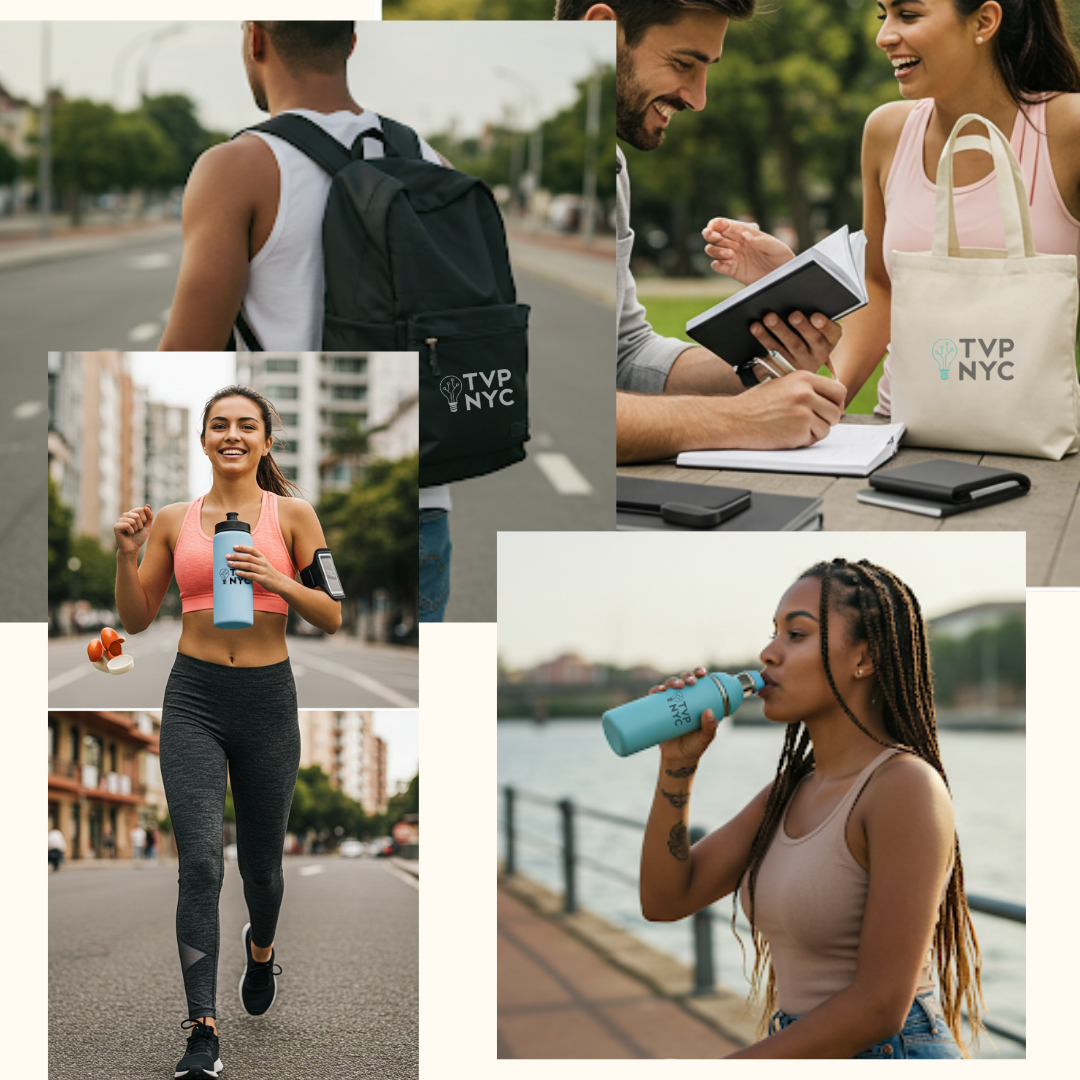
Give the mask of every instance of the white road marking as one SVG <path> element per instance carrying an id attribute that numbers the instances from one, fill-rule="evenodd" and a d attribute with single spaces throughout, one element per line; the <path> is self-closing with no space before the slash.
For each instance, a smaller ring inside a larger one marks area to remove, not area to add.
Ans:
<path id="1" fill-rule="evenodd" d="M 151 322 L 138 325 L 129 332 L 129 340 L 136 342 L 142 342 L 152 339 L 160 333 L 161 325 L 156 322 Z"/>
<path id="2" fill-rule="evenodd" d="M 51 692 L 71 684 L 82 678 L 94 669 L 88 661 L 83 664 L 49 680 L 47 689 Z"/>
<path id="3" fill-rule="evenodd" d="M 554 444 L 554 439 L 552 435 L 546 432 L 534 432 L 532 438 L 533 448 L 537 450 L 546 450 L 551 448 Z"/>
<path id="4" fill-rule="evenodd" d="M 558 493 L 564 495 L 591 495 L 594 489 L 565 454 L 554 452 L 542 452 L 532 455 L 535 462 Z"/>
<path id="5" fill-rule="evenodd" d="M 165 268 L 172 264 L 172 256 L 165 252 L 154 252 L 131 257 L 128 261 L 128 265 L 132 268 L 141 270 Z"/>
<path id="6" fill-rule="evenodd" d="M 385 870 L 411 886 L 418 891 L 419 887 L 418 877 L 401 870 L 389 863 L 384 863 L 383 866 Z"/>
<path id="7" fill-rule="evenodd" d="M 373 693 L 378 694 L 393 705 L 403 708 L 416 708 L 419 703 L 386 686 L 376 679 L 324 658 L 309 654 L 304 656 L 304 662 L 313 668 L 349 681 Z"/>
<path id="8" fill-rule="evenodd" d="M 316 865 L 308 865 L 301 867 L 298 871 L 298 876 L 309 876 L 321 874 L 325 872 L 325 866 L 314 864 Z"/>
<path id="9" fill-rule="evenodd" d="M 33 400 L 22 403 L 13 410 L 14 419 L 29 419 L 41 414 L 46 404 L 40 400 Z"/>

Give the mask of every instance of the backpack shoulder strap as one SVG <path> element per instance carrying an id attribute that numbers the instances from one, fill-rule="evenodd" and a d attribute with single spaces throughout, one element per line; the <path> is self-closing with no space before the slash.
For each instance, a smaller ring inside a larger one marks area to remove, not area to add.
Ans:
<path id="1" fill-rule="evenodd" d="M 285 113 L 245 130 L 263 132 L 277 136 L 288 142 L 303 153 L 332 176 L 350 163 L 351 158 L 348 150 L 332 136 L 311 120 L 295 114 Z"/>
<path id="2" fill-rule="evenodd" d="M 384 137 L 384 144 L 387 155 L 420 160 L 424 158 L 419 137 L 413 129 L 389 118 L 380 116 L 380 121 Z"/>

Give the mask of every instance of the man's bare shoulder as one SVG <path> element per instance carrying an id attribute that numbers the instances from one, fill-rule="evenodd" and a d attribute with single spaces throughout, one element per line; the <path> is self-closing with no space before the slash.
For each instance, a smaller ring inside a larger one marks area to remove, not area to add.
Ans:
<path id="1" fill-rule="evenodd" d="M 272 151 L 264 141 L 254 136 L 245 135 L 211 147 L 202 153 L 196 161 L 188 180 L 188 191 L 197 193 L 213 190 L 220 196 L 228 193 L 258 195 L 269 182 L 276 190 L 277 178 L 277 165 Z"/>

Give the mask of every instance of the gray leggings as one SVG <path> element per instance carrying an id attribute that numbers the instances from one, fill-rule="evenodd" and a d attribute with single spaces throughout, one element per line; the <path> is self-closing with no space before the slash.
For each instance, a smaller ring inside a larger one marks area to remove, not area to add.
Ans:
<path id="1" fill-rule="evenodd" d="M 218 901 L 224 874 L 223 843 L 223 813 L 228 769 L 236 818 L 238 863 L 250 918 L 253 945 L 263 948 L 273 944 L 283 892 L 282 853 L 300 757 L 300 743 L 295 685 L 289 661 L 257 668 L 232 668 L 177 654 L 164 696 L 160 735 L 160 765 L 179 857 L 179 896 L 176 915 L 176 931 L 190 1018 L 215 1016 L 219 930 Z"/>

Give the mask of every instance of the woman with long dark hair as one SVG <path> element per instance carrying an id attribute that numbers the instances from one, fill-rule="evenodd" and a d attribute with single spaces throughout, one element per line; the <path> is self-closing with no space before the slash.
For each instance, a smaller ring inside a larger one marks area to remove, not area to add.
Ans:
<path id="1" fill-rule="evenodd" d="M 917 599 L 905 584 L 881 566 L 839 559 L 811 567 L 785 593 L 776 609 L 774 637 L 761 653 L 764 717 L 787 728 L 776 776 L 736 817 L 691 847 L 686 836 L 692 775 L 718 729 L 714 713 L 706 710 L 700 729 L 661 744 L 660 774 L 643 844 L 640 899 L 646 919 L 680 919 L 736 891 L 753 930 L 756 957 L 752 988 L 764 1001 L 769 1037 L 730 1056 L 758 1058 L 944 1058 L 965 1056 L 960 1022 L 961 1002 L 977 1032 L 980 1013 L 980 953 L 965 898 L 962 865 L 948 786 L 938 747 L 926 633 Z M 694 682 L 707 673 L 700 668 L 652 688 L 653 692 Z"/>
<path id="2" fill-rule="evenodd" d="M 174 574 L 183 604 L 183 624 L 176 659 L 165 691 L 160 732 L 160 765 L 179 856 L 179 890 L 176 930 L 188 1008 L 189 1045 L 174 1074 L 192 1080 L 218 1076 L 222 1066 L 215 1020 L 219 937 L 218 902 L 223 875 L 222 826 L 227 779 L 231 785 L 236 818 L 238 862 L 250 918 L 241 935 L 245 956 L 239 989 L 242 1008 L 251 1015 L 264 1014 L 277 995 L 273 945 L 283 891 L 282 852 L 300 754 L 296 693 L 284 634 L 289 607 L 329 634 L 340 628 L 340 603 L 318 588 L 309 588 L 295 579 L 299 569 L 309 566 L 326 541 L 314 509 L 294 494 L 271 454 L 275 413 L 267 399 L 245 386 L 228 386 L 213 396 L 204 408 L 200 440 L 214 471 L 211 490 L 190 504 L 172 504 L 154 513 L 148 505 L 125 512 L 114 527 L 117 545 L 116 604 L 125 630 L 137 634 L 154 620 Z M 214 627 L 212 536 L 229 511 L 251 525 L 251 545 L 237 545 L 227 561 L 237 574 L 253 582 L 254 622 L 247 630 Z M 140 566 L 136 558 L 144 541 L 148 547 Z"/>
<path id="3" fill-rule="evenodd" d="M 970 112 L 987 118 L 1006 135 L 1020 164 L 1028 196 L 1035 250 L 1042 254 L 1080 254 L 1080 61 L 1066 34 L 1059 0 L 879 0 L 877 43 L 893 66 L 902 99 L 877 108 L 866 121 L 862 148 L 863 226 L 867 239 L 865 272 L 869 304 L 843 319 L 843 337 L 831 356 L 832 368 L 851 401 L 888 352 L 891 333 L 890 253 L 929 251 L 932 247 L 937 162 L 956 121 Z M 960 243 L 967 248 L 1005 248 L 991 157 L 982 151 L 962 151 L 954 159 L 955 210 Z M 792 257 L 790 250 L 776 238 L 724 219 L 713 219 L 704 232 L 714 269 L 748 284 Z M 891 363 L 887 355 L 878 388 L 878 414 L 891 414 Z M 972 122 L 963 129 L 966 135 L 985 134 L 985 126 Z"/>

